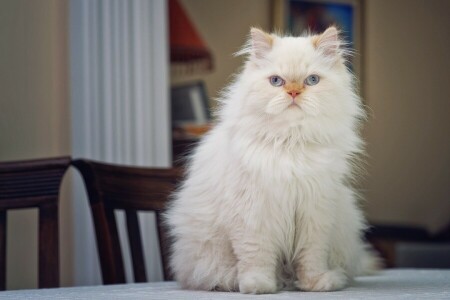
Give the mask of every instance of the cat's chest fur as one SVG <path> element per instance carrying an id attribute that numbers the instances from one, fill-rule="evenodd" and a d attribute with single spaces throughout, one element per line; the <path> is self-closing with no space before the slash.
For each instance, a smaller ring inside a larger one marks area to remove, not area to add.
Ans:
<path id="1" fill-rule="evenodd" d="M 316 177 L 327 177 L 331 176 L 340 177 L 348 171 L 345 152 L 338 147 L 331 145 L 323 145 L 316 143 L 302 143 L 288 137 L 283 139 L 269 141 L 248 135 L 242 135 L 230 139 L 229 144 L 231 160 L 238 160 L 238 163 L 248 172 L 254 175 L 273 182 L 291 184 L 298 181 L 304 181 Z"/>
<path id="2" fill-rule="evenodd" d="M 297 143 L 293 140 L 291 144 L 265 142 L 249 136 L 245 136 L 229 144 L 230 161 L 234 161 L 237 167 L 242 168 L 247 175 L 240 181 L 243 186 L 248 182 L 249 191 L 254 195 L 258 195 L 254 201 L 258 201 L 258 205 L 252 205 L 253 213 L 250 208 L 243 210 L 243 218 L 248 218 L 248 214 L 255 213 L 255 219 L 261 220 L 258 226 L 269 235 L 287 260 L 294 258 L 299 250 L 295 245 L 306 245 L 308 235 L 303 233 L 313 224 L 310 220 L 319 218 L 327 223 L 333 221 L 332 210 L 320 210 L 321 206 L 331 208 L 348 167 L 344 151 L 336 147 L 314 143 Z"/>

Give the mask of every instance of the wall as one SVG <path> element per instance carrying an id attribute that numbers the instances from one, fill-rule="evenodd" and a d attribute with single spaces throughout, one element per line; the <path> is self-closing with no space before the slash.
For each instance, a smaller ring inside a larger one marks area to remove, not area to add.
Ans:
<path id="1" fill-rule="evenodd" d="M 230 80 L 232 75 L 242 64 L 242 57 L 233 57 L 233 53 L 239 50 L 244 43 L 252 25 L 266 30 L 270 30 L 270 0 L 248 0 L 244 1 L 238 0 L 183 0 L 179 2 L 184 8 L 203 40 L 213 53 L 214 59 L 214 70 L 210 73 L 191 76 L 177 76 L 172 73 L 171 80 L 172 84 L 177 84 L 194 80 L 204 80 L 208 93 L 211 98 L 217 97 L 218 91 L 224 87 Z"/>
<path id="2" fill-rule="evenodd" d="M 450 1 L 440 0 L 431 1 L 413 0 L 392 1 L 388 0 L 376 1 L 366 1 L 365 22 L 364 83 L 365 97 L 372 113 L 366 132 L 370 159 L 369 176 L 364 187 L 367 198 L 366 208 L 370 219 L 377 222 L 423 225 L 433 231 L 437 230 L 449 222 L 450 202 L 450 143 L 449 138 L 450 120 L 449 116 L 450 110 L 450 40 L 447 35 L 450 24 Z"/>
<path id="3" fill-rule="evenodd" d="M 66 42 L 67 26 L 66 1 L 52 0 L 1 0 L 0 6 L 0 161 L 37 158 L 70 154 L 69 115 L 68 111 L 67 50 Z M 32 210 L 21 210 L 8 214 L 8 245 L 7 252 L 8 260 L 7 289 L 37 287 L 37 212 Z M 71 281 L 70 274 L 66 270 L 70 270 L 70 229 L 66 225 L 70 222 L 61 222 L 61 253 L 62 283 L 67 284 Z M 69 218 L 67 206 L 69 191 L 66 178 L 62 192 L 61 205 L 61 221 Z"/>

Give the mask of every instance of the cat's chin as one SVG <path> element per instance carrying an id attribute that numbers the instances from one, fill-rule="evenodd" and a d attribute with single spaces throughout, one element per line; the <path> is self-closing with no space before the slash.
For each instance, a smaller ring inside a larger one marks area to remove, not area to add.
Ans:
<path id="1" fill-rule="evenodd" d="M 294 103 L 289 104 L 287 108 L 288 109 L 299 109 L 301 108 L 297 105 L 299 104 L 297 104 L 293 102 Z"/>
<path id="2" fill-rule="evenodd" d="M 279 117 L 291 122 L 294 121 L 301 121 L 305 116 L 305 112 L 296 104 L 290 104 L 284 111 L 279 114 Z"/>
<path id="3" fill-rule="evenodd" d="M 269 114 L 275 116 L 283 116 L 287 114 L 294 115 L 298 116 L 296 117 L 302 116 L 304 112 L 303 111 L 301 107 L 296 103 L 292 102 L 292 103 L 281 106 L 276 107 L 276 109 L 272 109 L 265 111 Z"/>
<path id="4" fill-rule="evenodd" d="M 284 129 L 294 127 L 300 127 L 305 117 L 305 112 L 301 108 L 296 105 L 291 106 L 287 107 L 282 111 L 276 114 L 271 114 L 270 121 L 272 130 L 276 130 L 276 128 Z"/>

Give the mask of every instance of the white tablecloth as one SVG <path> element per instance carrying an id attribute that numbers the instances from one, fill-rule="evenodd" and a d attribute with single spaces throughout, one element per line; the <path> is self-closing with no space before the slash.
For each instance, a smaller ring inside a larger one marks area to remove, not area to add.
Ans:
<path id="1" fill-rule="evenodd" d="M 120 299 L 168 299 L 172 300 L 185 299 L 193 299 L 197 300 L 210 299 L 249 299 L 254 298 L 260 300 L 275 299 L 366 299 L 450 299 L 450 270 L 435 270 L 395 269 L 382 272 L 375 276 L 357 278 L 349 287 L 341 291 L 318 293 L 309 293 L 297 291 L 291 292 L 284 291 L 270 295 L 243 295 L 236 293 L 193 291 L 181 290 L 175 282 L 159 282 L 136 284 L 79 287 L 35 290 L 24 290 L 0 292 L 0 299 L 91 299 L 107 300 Z"/>

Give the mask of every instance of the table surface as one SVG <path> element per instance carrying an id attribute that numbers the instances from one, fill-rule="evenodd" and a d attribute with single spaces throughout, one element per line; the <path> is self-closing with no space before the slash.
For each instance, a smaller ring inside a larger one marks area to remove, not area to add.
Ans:
<path id="1" fill-rule="evenodd" d="M 193 299 L 197 300 L 210 299 L 248 299 L 252 298 L 263 299 L 347 299 L 432 299 L 450 299 L 450 270 L 400 269 L 394 269 L 382 272 L 378 275 L 358 278 L 347 288 L 341 291 L 316 293 L 295 291 L 282 291 L 276 294 L 266 295 L 244 295 L 237 293 L 194 291 L 183 290 L 174 282 L 158 282 L 135 284 L 78 287 L 34 290 L 24 290 L 0 292 L 0 299 L 81 299 L 169 299 L 173 300 L 182 299 Z"/>

